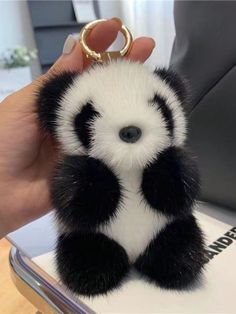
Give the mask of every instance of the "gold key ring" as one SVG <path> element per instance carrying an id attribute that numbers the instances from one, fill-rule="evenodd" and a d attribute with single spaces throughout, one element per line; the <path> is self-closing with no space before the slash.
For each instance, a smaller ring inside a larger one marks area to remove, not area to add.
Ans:
<path id="1" fill-rule="evenodd" d="M 86 42 L 87 37 L 91 30 L 98 24 L 102 22 L 106 21 L 106 19 L 100 19 L 91 22 L 86 25 L 81 31 L 80 36 L 80 43 L 83 51 L 87 57 L 88 58 L 92 59 L 98 62 L 104 62 L 109 61 L 112 59 L 116 59 L 125 56 L 129 50 L 130 47 L 132 43 L 132 36 L 130 32 L 126 26 L 122 25 L 120 32 L 123 34 L 125 39 L 125 43 L 123 47 L 120 51 L 107 51 L 100 53 L 98 53 L 94 51 L 89 48 Z"/>

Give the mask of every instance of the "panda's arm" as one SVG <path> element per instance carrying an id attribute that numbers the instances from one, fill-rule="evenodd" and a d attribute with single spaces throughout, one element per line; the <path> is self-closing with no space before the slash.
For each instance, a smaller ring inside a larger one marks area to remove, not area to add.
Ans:
<path id="1" fill-rule="evenodd" d="M 52 184 L 52 192 L 51 190 L 53 205 L 55 206 L 57 217 L 60 223 L 71 230 L 81 229 L 85 228 L 86 229 L 94 228 L 100 224 L 109 220 L 115 213 L 119 203 L 121 200 L 121 189 L 119 181 L 113 172 L 103 163 L 97 159 L 86 156 L 67 156 L 64 160 L 59 163 L 55 172 Z"/>
<path id="2" fill-rule="evenodd" d="M 39 91 L 37 97 L 37 108 L 39 121 L 44 130 L 48 132 L 53 135 L 55 134 L 55 130 L 57 117 L 57 113 L 60 106 L 60 102 L 63 96 L 67 90 L 72 84 L 76 74 L 72 72 L 63 72 L 63 73 L 50 77 L 44 84 Z"/>
<path id="3" fill-rule="evenodd" d="M 144 169 L 141 187 L 142 193 L 145 199 L 151 207 L 167 215 L 174 216 L 178 216 L 190 213 L 199 192 L 199 181 L 198 170 L 194 161 L 187 153 L 184 149 L 175 147 L 170 147 L 160 154 L 153 163 L 149 165 Z"/>

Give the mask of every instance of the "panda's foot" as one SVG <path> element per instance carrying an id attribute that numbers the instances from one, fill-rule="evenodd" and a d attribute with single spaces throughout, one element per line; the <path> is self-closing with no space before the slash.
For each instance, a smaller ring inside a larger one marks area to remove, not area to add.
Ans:
<path id="1" fill-rule="evenodd" d="M 56 257 L 57 263 L 57 269 L 63 283 L 72 291 L 79 294 L 91 296 L 105 293 L 112 289 L 117 287 L 128 272 L 130 267 L 127 255 L 124 249 L 119 244 L 100 233 L 72 233 L 72 234 L 60 236 L 58 240 Z"/>
<path id="2" fill-rule="evenodd" d="M 188 216 L 188 217 L 175 221 L 170 224 L 162 231 L 158 235 L 150 244 L 145 251 L 136 261 L 134 266 L 139 272 L 147 277 L 151 281 L 163 288 L 170 289 L 184 289 L 189 288 L 201 278 L 201 274 L 206 260 L 204 252 L 204 242 L 202 233 L 193 216 Z"/>

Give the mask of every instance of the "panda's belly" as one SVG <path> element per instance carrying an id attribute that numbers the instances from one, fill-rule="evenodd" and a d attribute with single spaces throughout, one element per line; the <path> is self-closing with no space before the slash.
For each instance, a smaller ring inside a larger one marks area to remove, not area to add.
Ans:
<path id="1" fill-rule="evenodd" d="M 129 172 L 119 176 L 123 187 L 123 198 L 122 203 L 119 207 L 115 216 L 109 223 L 100 227 L 99 231 L 118 242 L 126 251 L 132 263 L 145 249 L 149 243 L 161 229 L 165 227 L 168 221 L 167 217 L 157 211 L 151 209 L 142 197 L 141 192 L 139 194 L 141 178 L 141 173 Z"/>

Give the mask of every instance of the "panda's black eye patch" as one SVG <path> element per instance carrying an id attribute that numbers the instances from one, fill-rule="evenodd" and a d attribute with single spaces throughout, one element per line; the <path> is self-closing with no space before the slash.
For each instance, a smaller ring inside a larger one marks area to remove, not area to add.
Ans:
<path id="1" fill-rule="evenodd" d="M 91 135 L 90 124 L 93 119 L 100 115 L 94 108 L 91 103 L 87 102 L 82 108 L 75 118 L 74 123 L 75 127 L 75 131 L 78 137 L 78 138 L 81 142 L 86 148 L 89 148 L 91 144 Z"/>
<path id="2" fill-rule="evenodd" d="M 172 113 L 170 109 L 167 105 L 165 99 L 160 96 L 156 94 L 155 94 L 151 103 L 154 104 L 160 110 L 163 117 L 166 123 L 167 128 L 171 137 L 173 136 L 174 124 Z"/>

